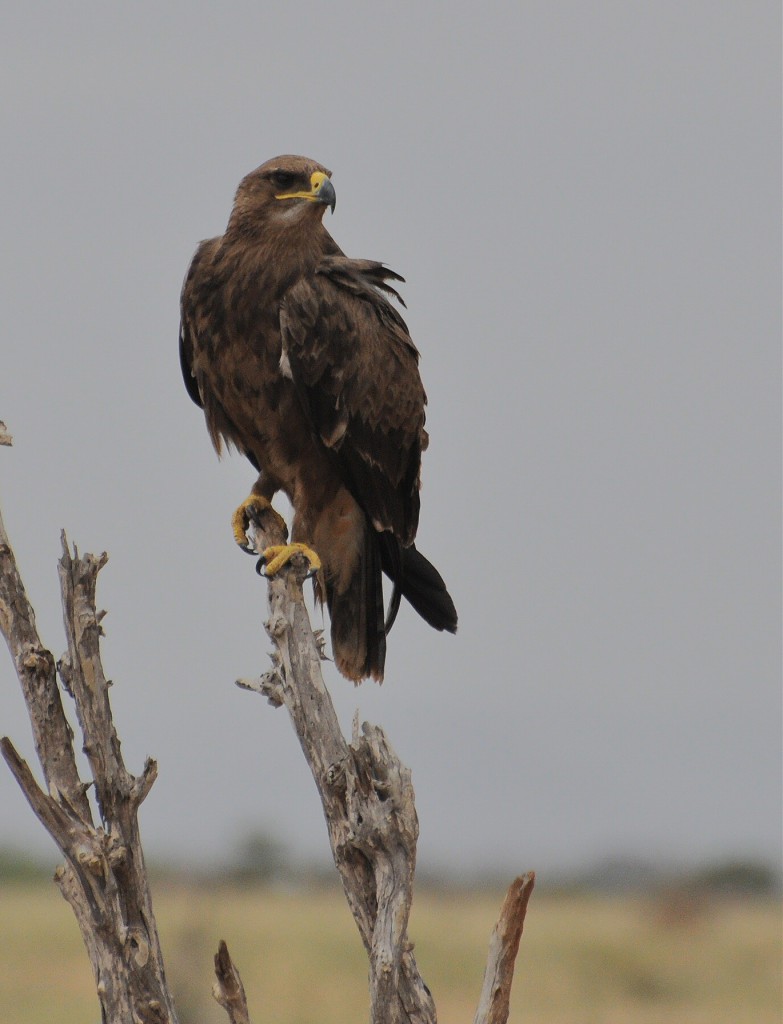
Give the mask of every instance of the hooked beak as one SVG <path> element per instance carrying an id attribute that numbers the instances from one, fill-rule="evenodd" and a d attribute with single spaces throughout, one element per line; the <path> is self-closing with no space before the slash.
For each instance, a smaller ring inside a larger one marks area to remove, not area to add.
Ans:
<path id="1" fill-rule="evenodd" d="M 318 189 L 316 199 L 330 207 L 333 214 L 336 204 L 336 193 L 334 187 L 329 179 L 325 178 Z"/>
<path id="2" fill-rule="evenodd" d="M 276 195 L 276 199 L 280 200 L 293 199 L 303 199 L 328 205 L 334 213 L 336 202 L 336 192 L 327 175 L 323 172 L 317 171 L 311 175 L 311 190 Z"/>

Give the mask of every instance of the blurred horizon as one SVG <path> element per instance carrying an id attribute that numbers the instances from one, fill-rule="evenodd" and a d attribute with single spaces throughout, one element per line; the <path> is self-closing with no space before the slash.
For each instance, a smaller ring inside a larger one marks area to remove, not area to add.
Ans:
<path id="1" fill-rule="evenodd" d="M 515 876 L 529 870 L 536 871 L 536 889 L 549 892 L 590 893 L 601 895 L 649 895 L 676 891 L 695 899 L 779 897 L 783 894 L 783 870 L 779 864 L 750 857 L 728 857 L 693 863 L 653 860 L 640 857 L 627 857 L 615 852 L 570 869 L 550 870 L 530 865 L 487 864 L 471 870 L 447 864 L 416 866 L 415 890 L 448 890 L 505 889 Z M 211 863 L 189 862 L 185 859 L 161 860 L 144 852 L 153 890 L 170 883 L 208 887 L 260 885 L 297 889 L 314 885 L 341 888 L 339 874 L 331 859 L 302 856 L 273 834 L 250 832 L 231 845 L 223 857 Z M 52 873 L 63 858 L 0 844 L 0 887 L 51 881 Z"/>

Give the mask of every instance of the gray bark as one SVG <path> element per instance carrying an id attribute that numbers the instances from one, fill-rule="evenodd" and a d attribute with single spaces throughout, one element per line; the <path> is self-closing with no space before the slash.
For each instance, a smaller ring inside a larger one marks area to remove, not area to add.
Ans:
<path id="1" fill-rule="evenodd" d="M 0 740 L 0 750 L 36 815 L 66 858 L 54 878 L 76 916 L 93 969 L 104 1024 L 178 1024 L 166 980 L 137 819 L 138 809 L 156 780 L 157 766 L 150 758 L 137 778 L 126 770 L 113 720 L 99 646 L 103 613 L 96 610 L 96 577 L 108 558 L 71 552 L 64 535 L 59 570 L 67 650 L 57 665 L 42 641 L 0 516 L 0 629 L 6 639 L 28 708 L 36 751 L 46 785 L 42 788 L 7 736 Z M 436 1013 L 432 995 L 421 977 L 406 930 L 412 902 L 418 828 L 410 771 L 400 762 L 381 728 L 354 720 L 351 742 L 344 739 L 321 673 L 321 640 L 312 630 L 301 590 L 308 566 L 299 555 L 268 583 L 270 615 L 266 629 L 273 643 L 273 668 L 258 681 L 239 680 L 239 686 L 262 693 L 274 706 L 285 705 L 320 794 L 335 863 L 370 962 L 371 1024 L 435 1024 Z M 482 993 L 474 1024 L 506 1024 L 515 959 L 534 878 L 531 873 L 512 882 L 493 934 Z M 215 996 L 233 1024 L 250 1024 L 245 989 L 223 941 L 215 958 Z M 57 674 L 73 702 L 92 779 L 82 782 L 74 756 L 73 733 L 65 713 Z M 254 524 L 258 549 L 283 541 L 276 518 L 264 513 Z M 93 787 L 98 813 L 95 817 L 86 792 Z M 11 439 L 0 423 L 0 442 Z"/>
<path id="2" fill-rule="evenodd" d="M 303 597 L 302 586 L 308 567 L 303 557 L 295 555 L 290 568 L 268 581 L 270 617 L 265 627 L 273 643 L 272 670 L 256 681 L 239 680 L 237 685 L 262 693 L 273 706 L 285 705 L 321 798 L 334 858 L 344 891 L 370 960 L 371 1024 L 428 1024 L 437 1020 L 432 994 L 421 977 L 406 930 L 412 902 L 418 828 L 410 771 L 400 762 L 381 728 L 354 720 L 352 741 L 346 742 L 321 674 L 321 638 L 313 633 Z M 535 881 L 532 872 L 512 882 L 492 938 L 483 991 L 474 1024 L 503 1024 L 508 1017 L 510 988 L 527 903 Z M 284 542 L 275 516 L 263 512 L 253 519 L 256 550 Z"/>
<path id="3" fill-rule="evenodd" d="M 92 783 L 81 782 L 73 753 L 72 732 L 66 718 L 52 654 L 42 646 L 5 530 L 0 519 L 0 625 L 11 652 L 26 701 L 46 787 L 42 790 L 30 769 L 6 736 L 0 742 L 0 750 L 31 806 L 64 855 L 65 861 L 54 878 L 75 913 L 93 969 L 103 1020 L 109 1024 L 176 1024 L 177 1019 L 166 982 L 137 821 L 137 811 L 153 784 L 157 770 L 154 761 L 148 760 L 139 778 L 126 771 L 108 700 L 108 683 L 102 668 L 99 647 L 101 613 L 95 609 L 95 580 L 107 558 L 71 553 L 64 535 L 59 570 L 68 650 L 57 667 L 65 690 L 72 695 L 92 776 Z M 94 784 L 100 821 L 97 825 L 85 791 Z"/>

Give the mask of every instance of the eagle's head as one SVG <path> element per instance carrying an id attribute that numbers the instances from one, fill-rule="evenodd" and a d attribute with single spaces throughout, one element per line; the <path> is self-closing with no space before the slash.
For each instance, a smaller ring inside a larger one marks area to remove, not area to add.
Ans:
<path id="1" fill-rule="evenodd" d="M 336 193 L 330 180 L 331 171 L 311 159 L 299 156 L 285 155 L 269 160 L 246 176 L 238 186 L 230 223 L 248 225 L 296 223 L 311 220 L 320 222 L 327 207 L 335 209 Z"/>

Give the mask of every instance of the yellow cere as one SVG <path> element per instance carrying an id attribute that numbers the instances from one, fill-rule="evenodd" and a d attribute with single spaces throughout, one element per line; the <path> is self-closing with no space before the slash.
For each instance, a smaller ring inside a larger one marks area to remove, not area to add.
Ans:
<path id="1" fill-rule="evenodd" d="M 285 199 L 302 198 L 312 200 L 316 199 L 321 187 L 328 177 L 324 172 L 318 171 L 312 173 L 310 180 L 312 189 L 308 192 L 304 191 L 275 195 L 275 199 Z"/>

